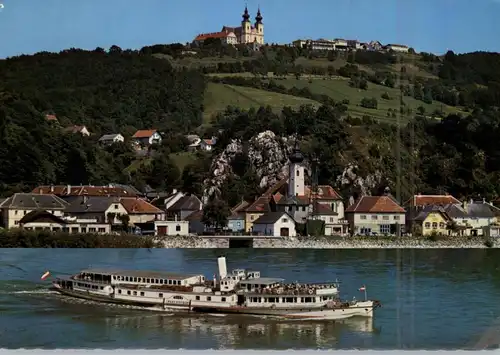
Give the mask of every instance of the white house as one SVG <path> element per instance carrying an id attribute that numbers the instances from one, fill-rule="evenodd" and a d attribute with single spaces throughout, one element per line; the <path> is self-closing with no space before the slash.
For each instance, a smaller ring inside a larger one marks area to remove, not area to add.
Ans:
<path id="1" fill-rule="evenodd" d="M 150 129 L 152 130 L 138 130 L 132 137 L 135 143 L 139 145 L 148 146 L 153 144 L 157 144 L 161 143 L 162 138 L 158 131 L 154 129 Z"/>
<path id="2" fill-rule="evenodd" d="M 296 225 L 294 220 L 292 216 L 285 212 L 268 212 L 257 219 L 253 222 L 252 231 L 254 234 L 270 236 L 296 236 Z"/>
<path id="3" fill-rule="evenodd" d="M 350 205 L 345 211 L 346 219 L 348 220 L 351 233 L 355 234 L 370 235 L 395 235 L 398 227 L 403 228 L 405 224 L 405 209 L 399 205 L 388 192 L 385 196 L 363 196 L 356 202 Z"/>
<path id="4" fill-rule="evenodd" d="M 216 144 L 216 139 L 217 138 L 213 137 L 210 139 L 205 139 L 201 140 L 200 144 L 200 148 L 203 150 L 207 151 L 211 151 L 213 146 Z"/>
<path id="5" fill-rule="evenodd" d="M 120 134 L 105 134 L 99 139 L 99 143 L 103 144 L 104 145 L 109 145 L 120 142 L 124 142 L 124 137 Z"/>
<path id="6" fill-rule="evenodd" d="M 404 53 L 408 53 L 409 51 L 409 47 L 405 45 L 393 44 L 387 44 L 385 48 L 388 50 L 392 50 L 396 52 Z"/>
<path id="7" fill-rule="evenodd" d="M 189 236 L 189 221 L 181 220 L 174 221 L 166 220 L 162 220 L 160 221 L 154 221 L 155 227 L 155 235 L 165 236 Z"/>

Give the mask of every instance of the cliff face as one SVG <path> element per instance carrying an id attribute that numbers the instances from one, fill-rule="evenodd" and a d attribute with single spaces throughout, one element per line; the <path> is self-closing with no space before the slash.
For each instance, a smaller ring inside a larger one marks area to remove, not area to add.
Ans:
<path id="1" fill-rule="evenodd" d="M 257 175 L 260 180 L 260 186 L 264 188 L 275 183 L 287 172 L 288 166 L 288 157 L 293 147 L 294 140 L 292 138 L 276 136 L 272 131 L 266 131 L 260 133 L 249 141 L 247 145 L 248 158 L 253 166 Z M 233 173 L 231 165 L 237 154 L 243 152 L 243 143 L 239 140 L 232 140 L 227 146 L 221 154 L 214 159 L 211 169 L 212 173 L 210 178 L 205 181 L 206 187 L 204 197 L 207 198 L 218 192 L 221 186 Z"/>
<path id="2" fill-rule="evenodd" d="M 277 182 L 280 178 L 287 175 L 288 167 L 288 157 L 293 148 L 295 141 L 292 137 L 281 137 L 277 136 L 271 131 L 266 131 L 260 133 L 252 138 L 246 145 L 249 159 L 260 181 L 260 187 L 266 188 Z M 244 144 L 239 140 L 232 140 L 226 147 L 222 153 L 214 158 L 211 169 L 211 177 L 205 181 L 205 188 L 204 199 L 206 200 L 215 193 L 220 191 L 222 185 L 233 173 L 231 164 L 238 154 L 243 152 L 244 148 Z M 378 186 L 382 178 L 382 174 L 378 171 L 372 174 L 365 176 L 358 175 L 358 166 L 356 162 L 347 162 L 341 175 L 336 177 L 336 182 L 334 188 L 337 188 L 341 191 L 357 191 L 363 195 L 367 195 L 371 194 L 371 190 Z M 310 172 L 310 168 L 306 167 L 307 171 Z"/>

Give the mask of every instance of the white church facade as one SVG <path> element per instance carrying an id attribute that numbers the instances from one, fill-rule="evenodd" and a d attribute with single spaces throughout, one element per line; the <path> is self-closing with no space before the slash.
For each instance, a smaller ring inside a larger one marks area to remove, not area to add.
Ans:
<path id="1" fill-rule="evenodd" d="M 264 29 L 263 18 L 261 14 L 260 8 L 258 9 L 254 24 L 251 23 L 249 13 L 246 6 L 242 18 L 241 26 L 237 27 L 223 26 L 222 30 L 218 32 L 198 34 L 193 41 L 193 43 L 198 45 L 209 39 L 220 39 L 222 43 L 235 45 L 236 44 L 251 44 L 264 45 Z"/>

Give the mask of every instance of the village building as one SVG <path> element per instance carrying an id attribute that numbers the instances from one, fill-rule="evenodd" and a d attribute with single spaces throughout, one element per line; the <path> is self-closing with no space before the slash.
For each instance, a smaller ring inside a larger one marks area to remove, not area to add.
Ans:
<path id="1" fill-rule="evenodd" d="M 363 196 L 346 208 L 345 212 L 351 234 L 356 235 L 401 235 L 405 225 L 405 209 L 399 205 L 399 204 L 390 193 L 389 189 L 386 189 L 384 196 Z"/>
<path id="2" fill-rule="evenodd" d="M 85 127 L 87 126 L 74 125 L 64 128 L 64 131 L 68 133 L 75 134 L 79 133 L 80 134 L 87 137 L 90 136 L 90 131 Z"/>
<path id="3" fill-rule="evenodd" d="M 273 236 L 289 236 L 293 237 L 297 235 L 296 230 L 296 224 L 294 218 L 285 212 L 270 212 L 259 217 L 257 220 L 253 221 L 252 234 L 256 235 Z"/>
<path id="4" fill-rule="evenodd" d="M 208 39 L 220 39 L 223 44 L 229 44 L 233 45 L 240 44 L 251 44 L 264 45 L 264 29 L 263 18 L 259 8 L 256 15 L 254 24 L 252 25 L 247 7 L 245 9 L 242 18 L 241 26 L 237 27 L 223 26 L 222 30 L 218 32 L 198 34 L 193 41 L 194 45 L 199 45 Z"/>
<path id="5" fill-rule="evenodd" d="M 143 146 L 145 147 L 149 146 L 153 144 L 160 144 L 162 140 L 162 138 L 160 134 L 157 130 L 153 129 L 149 129 L 151 130 L 138 130 L 132 137 L 133 143 L 139 146 Z"/>
<path id="6" fill-rule="evenodd" d="M 100 137 L 98 141 L 100 144 L 105 145 L 110 145 L 115 143 L 122 142 L 123 143 L 125 139 L 124 139 L 123 135 L 119 134 L 106 134 Z"/>

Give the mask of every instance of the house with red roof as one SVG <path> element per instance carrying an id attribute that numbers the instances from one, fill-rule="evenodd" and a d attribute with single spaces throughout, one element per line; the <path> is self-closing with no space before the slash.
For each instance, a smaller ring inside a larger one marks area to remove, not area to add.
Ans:
<path id="1" fill-rule="evenodd" d="M 388 188 L 383 196 L 363 196 L 345 209 L 346 218 L 349 224 L 349 228 L 352 234 L 363 235 L 395 235 L 405 227 L 405 216 L 406 210 L 402 207 L 399 204 L 390 193 L 389 189 Z"/>
<path id="2" fill-rule="evenodd" d="M 149 146 L 153 144 L 160 144 L 162 139 L 162 138 L 159 132 L 155 129 L 149 129 L 147 130 L 138 130 L 132 137 L 133 142 L 137 145 L 144 146 Z"/>

